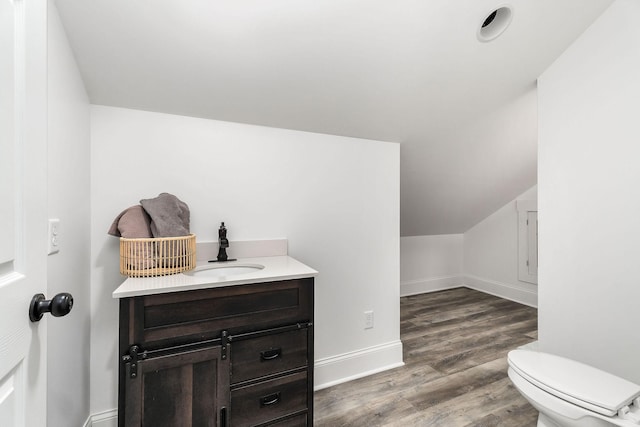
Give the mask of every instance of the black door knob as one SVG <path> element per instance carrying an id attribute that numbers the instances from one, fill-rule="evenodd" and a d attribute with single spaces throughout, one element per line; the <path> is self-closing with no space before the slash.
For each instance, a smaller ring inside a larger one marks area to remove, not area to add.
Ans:
<path id="1" fill-rule="evenodd" d="M 33 296 L 29 309 L 29 317 L 32 322 L 40 321 L 44 313 L 50 312 L 55 317 L 59 317 L 64 316 L 70 312 L 73 306 L 73 298 L 71 294 L 67 293 L 62 293 L 55 295 L 53 299 L 49 300 L 46 300 L 44 295 L 40 293 Z"/>

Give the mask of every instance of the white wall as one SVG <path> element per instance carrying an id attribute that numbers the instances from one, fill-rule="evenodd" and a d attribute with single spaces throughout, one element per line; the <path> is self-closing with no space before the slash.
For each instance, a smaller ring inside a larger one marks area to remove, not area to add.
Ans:
<path id="1" fill-rule="evenodd" d="M 640 271 L 637 266 L 640 255 L 639 187 L 640 179 L 640 128 L 639 124 L 640 95 L 640 2 L 633 0 L 617 0 L 539 79 L 540 124 L 539 159 L 539 336 L 541 349 L 581 360 L 640 384 L 640 341 L 637 336 L 636 325 L 640 324 Z"/>
<path id="2" fill-rule="evenodd" d="M 193 231 L 200 242 L 216 240 L 219 221 L 226 221 L 229 240 L 289 238 L 289 254 L 321 272 L 316 281 L 316 309 L 315 330 L 317 386 L 401 363 L 401 344 L 399 340 L 399 145 L 395 144 L 100 106 L 92 106 L 92 192 L 92 262 L 91 409 L 95 413 L 117 407 L 117 303 L 110 295 L 123 279 L 118 272 L 118 240 L 105 234 L 114 217 L 125 208 L 164 191 L 175 194 L 190 206 Z M 364 330 L 364 310 L 374 310 L 375 329 Z"/>
<path id="3" fill-rule="evenodd" d="M 518 280 L 518 213 L 516 207 L 516 200 L 537 200 L 536 186 L 534 186 L 462 234 L 401 237 L 400 242 L 401 264 L 401 296 L 436 291 L 464 286 L 533 306 L 537 306 L 537 285 Z"/>
<path id="4" fill-rule="evenodd" d="M 451 234 L 449 235 L 417 236 L 404 237 L 400 238 L 400 277 L 401 283 L 400 292 L 402 296 L 454 288 L 463 285 L 462 271 L 463 261 L 463 234 Z"/>
<path id="5" fill-rule="evenodd" d="M 532 306 L 537 306 L 537 285 L 518 280 L 518 212 L 516 206 L 516 200 L 537 200 L 537 188 L 533 187 L 486 218 L 464 233 L 464 279 L 466 286 L 475 289 Z"/>
<path id="6" fill-rule="evenodd" d="M 69 292 L 73 295 L 75 304 L 71 312 L 65 317 L 58 318 L 48 317 L 47 417 L 48 427 L 82 426 L 89 413 L 89 403 L 90 291 L 90 198 L 89 194 L 90 162 L 90 110 L 87 96 L 73 56 L 70 49 L 54 3 L 49 1 L 48 28 L 48 168 L 47 172 L 48 218 L 60 218 L 60 253 L 48 256 L 47 291 L 49 299 L 59 292 Z"/>

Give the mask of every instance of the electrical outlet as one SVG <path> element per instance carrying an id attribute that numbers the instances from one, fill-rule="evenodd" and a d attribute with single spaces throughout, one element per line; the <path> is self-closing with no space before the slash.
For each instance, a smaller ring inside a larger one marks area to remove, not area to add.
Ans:
<path id="1" fill-rule="evenodd" d="M 371 309 L 370 311 L 365 311 L 364 313 L 365 325 L 365 329 L 370 329 L 374 327 L 374 313 Z"/>
<path id="2" fill-rule="evenodd" d="M 60 239 L 60 219 L 48 219 L 48 255 L 58 253 L 60 249 L 59 247 L 60 243 L 59 239 Z"/>

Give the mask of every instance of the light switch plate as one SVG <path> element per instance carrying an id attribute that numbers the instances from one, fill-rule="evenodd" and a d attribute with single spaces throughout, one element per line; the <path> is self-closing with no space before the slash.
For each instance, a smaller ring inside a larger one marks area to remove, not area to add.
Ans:
<path id="1" fill-rule="evenodd" d="M 54 254 L 59 252 L 60 240 L 60 219 L 48 219 L 48 255 Z"/>

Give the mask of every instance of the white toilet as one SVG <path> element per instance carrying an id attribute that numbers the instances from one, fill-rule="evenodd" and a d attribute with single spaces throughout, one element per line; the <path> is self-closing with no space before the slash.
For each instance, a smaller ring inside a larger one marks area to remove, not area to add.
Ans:
<path id="1" fill-rule="evenodd" d="M 640 386 L 606 372 L 573 360 L 541 352 L 518 349 L 508 353 L 508 375 L 517 389 L 540 413 L 537 427 L 564 427 L 577 426 L 581 427 L 640 426 Z"/>

